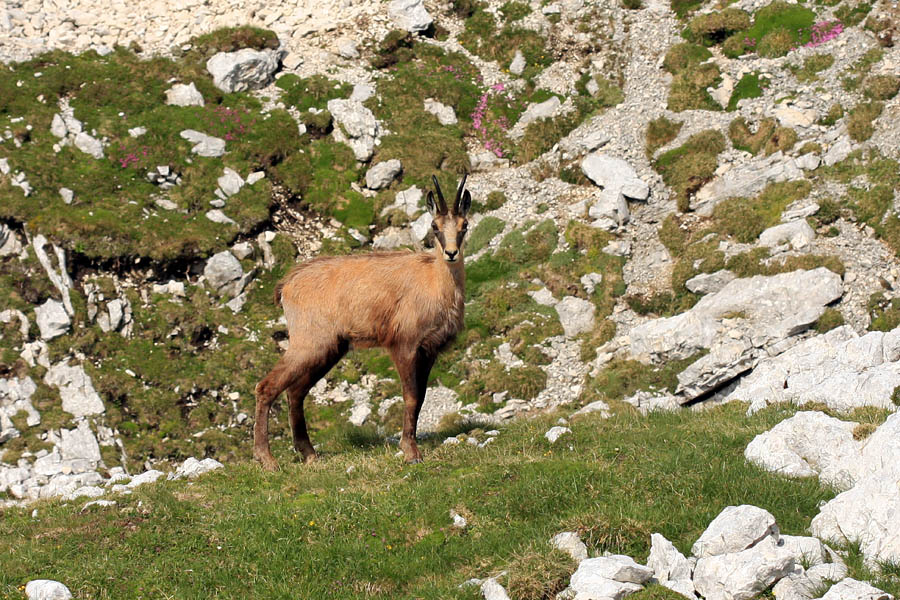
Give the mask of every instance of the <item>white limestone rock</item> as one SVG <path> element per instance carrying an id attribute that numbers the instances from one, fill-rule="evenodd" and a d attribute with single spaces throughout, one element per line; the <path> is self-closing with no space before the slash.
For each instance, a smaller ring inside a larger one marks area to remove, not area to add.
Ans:
<path id="1" fill-rule="evenodd" d="M 127 488 L 132 489 L 147 483 L 152 483 L 164 476 L 163 472 L 157 470 L 151 469 L 140 474 L 132 478 L 130 482 L 126 486 Z"/>
<path id="2" fill-rule="evenodd" d="M 73 142 L 76 148 L 96 159 L 100 159 L 104 157 L 103 145 L 101 141 L 85 132 L 82 131 L 76 135 Z"/>
<path id="3" fill-rule="evenodd" d="M 509 70 L 512 74 L 517 76 L 521 75 L 524 71 L 527 65 L 526 60 L 521 50 L 517 49 L 513 59 L 509 66 Z"/>
<path id="4" fill-rule="evenodd" d="M 587 546 L 582 542 L 578 534 L 574 532 L 561 532 L 552 537 L 550 541 L 550 545 L 570 555 L 576 562 L 580 562 L 588 558 Z"/>
<path id="5" fill-rule="evenodd" d="M 780 533 L 774 517 L 767 510 L 751 505 L 727 506 L 709 525 L 692 547 L 691 551 L 693 555 L 699 558 L 739 552 L 752 547 L 767 538 L 773 538 L 776 542 Z"/>
<path id="6" fill-rule="evenodd" d="M 736 275 L 732 272 L 728 270 L 720 270 L 713 273 L 702 273 L 695 276 L 685 282 L 685 287 L 693 293 L 704 295 L 717 293 L 729 283 L 736 279 Z"/>
<path id="7" fill-rule="evenodd" d="M 388 14 L 396 27 L 411 33 L 416 33 L 425 31 L 434 23 L 432 18 L 425 8 L 423 0 L 391 0 L 388 9 Z"/>
<path id="8" fill-rule="evenodd" d="M 42 340 L 49 340 L 64 334 L 69 330 L 71 323 L 70 319 L 62 303 L 53 299 L 49 299 L 35 309 L 36 321 L 38 325 Z"/>
<path id="9" fill-rule="evenodd" d="M 431 98 L 426 98 L 424 101 L 424 107 L 425 111 L 435 115 L 441 125 L 450 125 L 457 124 L 458 119 L 453 108 L 438 101 Z"/>
<path id="10" fill-rule="evenodd" d="M 770 430 L 755 437 L 747 447 L 744 454 L 747 460 L 766 470 L 791 477 L 809 477 L 819 475 L 824 483 L 846 489 L 853 483 L 852 471 L 860 456 L 861 444 L 853 438 L 853 430 L 859 424 L 834 418 L 817 411 L 802 411 L 783 421 Z"/>
<path id="11" fill-rule="evenodd" d="M 492 577 L 487 579 L 481 583 L 481 591 L 485 600 L 510 600 L 510 599 L 505 589 L 502 585 L 498 583 L 496 579 Z"/>
<path id="12" fill-rule="evenodd" d="M 553 445 L 562 435 L 572 433 L 571 429 L 566 427 L 558 426 L 554 426 L 545 433 L 544 437 Z"/>
<path id="13" fill-rule="evenodd" d="M 693 580 L 696 590 L 705 600 L 751 600 L 774 583 L 792 572 L 795 565 L 793 555 L 779 547 L 773 537 L 769 536 L 751 548 L 738 552 L 712 555 L 699 558 L 694 571 Z"/>
<path id="14" fill-rule="evenodd" d="M 584 158 L 581 164 L 582 171 L 591 181 L 607 190 L 621 192 L 624 196 L 639 200 L 646 200 L 649 194 L 649 186 L 638 177 L 633 167 L 627 162 L 621 159 L 610 156 L 600 152 L 593 152 Z"/>
<path id="15" fill-rule="evenodd" d="M 900 329 L 889 332 L 870 332 L 861 337 L 849 326 L 842 326 L 799 343 L 777 356 L 762 359 L 751 373 L 742 379 L 736 388 L 726 396 L 726 400 L 750 401 L 749 415 L 773 403 L 791 402 L 800 406 L 810 403 L 822 403 L 839 412 L 850 412 L 854 407 L 871 406 L 890 409 L 894 406 L 891 398 L 894 390 L 900 383 Z M 806 288 L 795 292 L 808 296 L 818 291 Z"/>
<path id="16" fill-rule="evenodd" d="M 225 250 L 214 255 L 208 260 L 203 272 L 207 282 L 213 289 L 220 293 L 232 283 L 241 279 L 244 274 L 240 263 L 234 255 L 229 251 Z"/>
<path id="17" fill-rule="evenodd" d="M 327 104 L 328 111 L 332 114 L 336 125 L 333 131 L 333 135 L 336 141 L 349 145 L 358 161 L 365 162 L 372 157 L 380 132 L 380 127 L 373 113 L 358 101 L 339 99 L 332 99 Z"/>
<path id="18" fill-rule="evenodd" d="M 692 572 L 697 559 L 688 559 L 668 540 L 662 535 L 654 532 L 651 536 L 651 548 L 647 563 L 647 567 L 653 571 L 653 576 L 659 584 L 688 597 L 694 597 L 694 585 L 692 581 Z"/>
<path id="19" fill-rule="evenodd" d="M 250 90 L 260 89 L 272 82 L 275 73 L 283 56 L 283 52 L 269 49 L 259 50 L 245 48 L 234 52 L 220 52 L 211 57 L 206 64 L 206 68 L 213 78 L 214 85 L 222 91 L 227 93 Z"/>
<path id="20" fill-rule="evenodd" d="M 193 81 L 188 84 L 175 84 L 165 92 L 167 105 L 182 106 L 204 106 L 205 103 L 202 95 L 196 87 Z"/>
<path id="21" fill-rule="evenodd" d="M 798 220 L 787 223 L 780 224 L 769 228 L 762 232 L 759 238 L 760 245 L 772 248 L 788 242 L 795 249 L 802 249 L 814 240 L 816 235 L 815 232 L 805 220 Z"/>
<path id="22" fill-rule="evenodd" d="M 245 183 L 242 177 L 235 171 L 226 166 L 223 171 L 223 175 L 217 179 L 217 185 L 226 197 L 230 197 L 238 193 Z"/>
<path id="23" fill-rule="evenodd" d="M 601 557 L 586 559 L 580 562 L 577 571 L 572 577 L 572 587 L 576 587 L 574 582 L 578 574 L 585 579 L 601 578 L 624 583 L 643 584 L 649 581 L 653 576 L 653 569 L 639 564 L 630 557 L 625 555 L 609 555 Z"/>
<path id="24" fill-rule="evenodd" d="M 63 584 L 57 581 L 51 580 L 32 580 L 27 583 L 25 587 L 25 592 L 27 600 L 68 600 L 74 597 L 69 589 Z"/>
<path id="25" fill-rule="evenodd" d="M 219 469 L 225 466 L 215 459 L 207 458 L 200 460 L 193 457 L 188 457 L 182 464 L 178 466 L 175 472 L 168 475 L 166 479 L 175 480 L 185 478 L 192 479 L 208 472 Z"/>
<path id="26" fill-rule="evenodd" d="M 44 377 L 44 382 L 48 385 L 58 388 L 62 402 L 62 409 L 77 418 L 104 413 L 105 409 L 103 402 L 93 385 L 92 380 L 81 365 L 69 365 L 67 361 L 63 361 L 50 367 Z"/>
<path id="27" fill-rule="evenodd" d="M 224 139 L 214 137 L 198 131 L 188 129 L 180 132 L 180 137 L 196 145 L 191 148 L 191 152 L 202 157 L 220 157 L 225 153 L 226 143 Z"/>
<path id="28" fill-rule="evenodd" d="M 402 171 L 402 165 L 400 160 L 396 159 L 392 159 L 387 161 L 383 161 L 370 167 L 365 176 L 366 187 L 373 190 L 377 190 L 388 187 L 391 183 Z"/>
<path id="29" fill-rule="evenodd" d="M 567 296 L 555 305 L 556 310 L 559 316 L 566 337 L 574 337 L 582 333 L 592 330 L 595 322 L 594 312 L 595 308 L 594 304 L 589 301 L 573 296 Z"/>
<path id="30" fill-rule="evenodd" d="M 867 583 L 850 578 L 845 578 L 830 588 L 826 594 L 820 600 L 893 600 L 893 596 Z"/>

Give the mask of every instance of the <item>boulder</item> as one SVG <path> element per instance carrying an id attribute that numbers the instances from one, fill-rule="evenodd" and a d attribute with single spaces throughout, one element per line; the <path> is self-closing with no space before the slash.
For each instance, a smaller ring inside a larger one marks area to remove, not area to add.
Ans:
<path id="1" fill-rule="evenodd" d="M 896 526 L 896 517 L 900 510 L 900 414 L 895 412 L 863 442 L 861 451 L 855 454 L 848 450 L 842 462 L 840 485 L 845 488 L 849 485 L 853 486 L 826 503 L 812 522 L 809 531 L 818 537 L 838 544 L 857 543 L 867 563 L 873 568 L 879 562 L 900 562 L 900 533 Z M 831 439 L 821 441 L 823 445 L 843 445 L 847 435 L 842 431 L 829 435 L 827 431 L 822 435 Z M 820 456 L 829 452 L 826 447 L 813 450 Z M 813 550 L 807 549 L 804 554 L 813 554 L 814 543 L 806 542 Z"/>
<path id="2" fill-rule="evenodd" d="M 351 60 L 359 58 L 360 55 L 358 47 L 356 42 L 347 38 L 343 38 L 337 41 L 336 49 L 339 56 L 346 59 Z"/>
<path id="3" fill-rule="evenodd" d="M 793 159 L 778 151 L 770 156 L 751 160 L 728 171 L 705 185 L 698 191 L 692 204 L 702 216 L 708 216 L 717 203 L 727 198 L 753 196 L 772 183 L 798 179 L 802 179 L 804 175 Z"/>
<path id="4" fill-rule="evenodd" d="M 105 410 L 102 400 L 94 388 L 90 377 L 81 365 L 69 365 L 65 360 L 50 367 L 44 377 L 44 382 L 48 385 L 58 388 L 62 402 L 62 409 L 77 418 L 98 414 L 102 414 Z"/>
<path id="5" fill-rule="evenodd" d="M 518 121 L 513 129 L 519 132 L 518 138 L 524 134 L 524 130 L 527 125 L 537 120 L 549 118 L 555 115 L 562 105 L 561 101 L 556 95 L 547 100 L 539 103 L 532 103 L 528 105 L 521 115 Z"/>
<path id="6" fill-rule="evenodd" d="M 424 107 L 425 111 L 435 115 L 441 125 L 450 125 L 457 124 L 458 120 L 454 109 L 450 106 L 445 105 L 431 98 L 426 98 L 424 101 Z"/>
<path id="7" fill-rule="evenodd" d="M 134 488 L 145 484 L 154 482 L 164 476 L 163 472 L 157 470 L 151 469 L 140 474 L 132 478 L 130 482 L 125 486 L 128 488 Z"/>
<path id="8" fill-rule="evenodd" d="M 695 276 L 685 282 L 685 287 L 693 293 L 704 295 L 717 293 L 729 283 L 736 279 L 736 275 L 731 271 L 722 269 L 713 273 L 702 273 Z"/>
<path id="9" fill-rule="evenodd" d="M 823 403 L 833 410 L 846 413 L 856 407 L 867 406 L 890 408 L 894 406 L 891 398 L 894 390 L 900 383 L 900 328 L 890 332 L 870 332 L 861 337 L 849 326 L 842 326 L 801 342 L 777 356 L 762 359 L 751 373 L 742 379 L 734 390 L 726 396 L 726 400 L 750 401 L 749 415 L 770 404 L 784 402 L 791 402 L 801 406 L 810 403 Z M 807 288 L 796 293 L 808 295 L 817 291 Z"/>
<path id="10" fill-rule="evenodd" d="M 504 587 L 497 582 L 495 578 L 491 577 L 482 582 L 481 589 L 482 594 L 485 600 L 510 600 L 510 599 Z"/>
<path id="11" fill-rule="evenodd" d="M 76 148 L 96 159 L 100 159 L 104 157 L 103 145 L 101 141 L 85 132 L 82 131 L 75 135 L 73 142 Z"/>
<path id="12" fill-rule="evenodd" d="M 412 236 L 415 241 L 421 241 L 426 238 L 431 229 L 432 217 L 429 213 L 426 212 L 419 216 L 410 226 Z"/>
<path id="13" fill-rule="evenodd" d="M 646 566 L 638 564 L 631 557 L 624 555 L 610 555 L 601 557 L 586 559 L 580 562 L 577 570 L 572 579 L 574 588 L 576 576 L 584 580 L 600 578 L 624 583 L 643 584 L 649 581 L 653 576 L 653 570 Z"/>
<path id="14" fill-rule="evenodd" d="M 740 552 L 754 546 L 767 538 L 778 539 L 779 531 L 774 516 L 764 509 L 751 505 L 727 506 L 709 525 L 692 547 L 692 554 L 699 558 Z"/>
<path id="15" fill-rule="evenodd" d="M 790 553 L 779 547 L 772 536 L 767 536 L 764 540 L 750 548 L 739 552 L 720 554 L 699 558 L 694 571 L 693 580 L 696 591 L 706 600 L 749 600 L 757 596 L 771 585 L 792 572 L 794 568 L 794 559 Z"/>
<path id="16" fill-rule="evenodd" d="M 806 570 L 800 564 L 795 564 L 795 570 L 775 584 L 772 589 L 773 595 L 779 600 L 813 600 L 830 582 L 839 581 L 847 575 L 847 567 L 841 563 L 829 563 L 813 566 Z"/>
<path id="17" fill-rule="evenodd" d="M 229 217 L 221 210 L 217 208 L 206 212 L 205 217 L 211 221 L 217 223 L 231 225 L 238 225 L 235 221 Z"/>
<path id="18" fill-rule="evenodd" d="M 68 331 L 71 323 L 68 315 L 62 303 L 53 299 L 49 299 L 35 309 L 36 320 L 42 340 L 49 340 L 64 334 Z"/>
<path id="19" fill-rule="evenodd" d="M 853 482 L 852 469 L 860 457 L 861 444 L 854 439 L 853 431 L 857 423 L 844 421 L 826 415 L 817 411 L 802 411 L 783 421 L 770 430 L 756 436 L 747 447 L 744 454 L 747 460 L 766 470 L 791 477 L 809 477 L 819 475 L 825 483 L 846 490 Z"/>
<path id="20" fill-rule="evenodd" d="M 235 171 L 226 166 L 223 171 L 223 175 L 218 178 L 217 182 L 219 189 L 223 192 L 226 197 L 230 197 L 238 193 L 245 183 L 242 177 Z"/>
<path id="21" fill-rule="evenodd" d="M 576 562 L 580 562 L 588 558 L 587 546 L 582 542 L 578 534 L 574 532 L 561 532 L 552 537 L 550 541 L 551 546 L 560 550 L 571 556 Z"/>
<path id="22" fill-rule="evenodd" d="M 685 557 L 672 543 L 659 533 L 652 533 L 651 538 L 651 547 L 649 556 L 647 560 L 647 567 L 653 570 L 653 576 L 659 584 L 690 598 L 694 596 L 694 586 L 692 580 L 692 573 L 696 559 L 692 560 Z"/>
<path id="23" fill-rule="evenodd" d="M 211 57 L 206 64 L 207 71 L 210 73 L 217 88 L 226 93 L 259 89 L 267 86 L 273 81 L 275 73 L 283 56 L 283 52 L 268 49 L 260 50 L 246 48 L 233 52 L 220 52 Z"/>
<path id="24" fill-rule="evenodd" d="M 564 332 L 567 337 L 574 337 L 580 334 L 592 330 L 594 325 L 594 304 L 586 300 L 581 299 L 574 296 L 567 296 L 557 303 L 555 307 L 560 319 Z"/>
<path id="25" fill-rule="evenodd" d="M 583 159 L 581 166 L 583 173 L 595 184 L 604 188 L 622 191 L 624 195 L 637 199 L 646 199 L 649 192 L 649 188 L 646 183 L 641 180 L 628 162 L 599 152 L 593 152 Z"/>
<path id="26" fill-rule="evenodd" d="M 527 65 L 526 60 L 521 50 L 517 49 L 515 54 L 509 66 L 509 70 L 513 75 L 520 76 L 524 71 Z"/>
<path id="27" fill-rule="evenodd" d="M 760 245 L 770 247 L 775 247 L 788 242 L 795 249 L 800 249 L 806 246 L 815 239 L 816 233 L 804 219 L 790 222 L 777 225 L 769 228 L 762 232 L 759 238 Z"/>
<path id="28" fill-rule="evenodd" d="M 559 426 L 554 426 L 545 433 L 544 437 L 553 445 L 562 435 L 572 433 L 570 428 Z"/>
<path id="29" fill-rule="evenodd" d="M 101 460 L 100 448 L 95 435 L 86 421 L 81 420 L 76 428 L 70 430 L 60 429 L 60 439 L 58 445 L 61 461 L 74 461 L 81 460 L 96 464 Z"/>
<path id="30" fill-rule="evenodd" d="M 213 470 L 219 469 L 225 466 L 215 459 L 207 458 L 200 460 L 193 457 L 189 457 L 179 466 L 174 473 L 170 473 L 167 478 L 176 480 L 183 478 L 192 479 Z"/>
<path id="31" fill-rule="evenodd" d="M 203 272 L 206 280 L 212 288 L 218 292 L 222 290 L 231 283 L 242 278 L 243 272 L 240 262 L 234 256 L 231 252 L 226 250 L 216 254 L 208 260 Z"/>
<path id="32" fill-rule="evenodd" d="M 204 106 L 205 103 L 202 95 L 196 87 L 194 82 L 187 84 L 175 84 L 165 92 L 167 105 L 182 106 Z"/>
<path id="33" fill-rule="evenodd" d="M 591 218 L 596 219 L 593 225 L 607 230 L 612 231 L 628 222 L 630 218 L 630 213 L 627 202 L 623 194 L 618 190 L 607 188 L 599 192 L 597 201 L 590 207 L 588 213 Z"/>
<path id="34" fill-rule="evenodd" d="M 823 157 L 823 161 L 826 166 L 832 166 L 837 163 L 842 161 L 847 158 L 853 149 L 853 145 L 849 137 L 845 135 L 829 148 Z"/>
<path id="35" fill-rule="evenodd" d="M 619 600 L 642 589 L 642 584 L 648 581 L 653 575 L 652 570 L 637 563 L 629 557 L 622 555 L 613 555 L 604 557 L 591 558 L 581 561 L 577 569 L 570 579 L 570 587 L 575 593 L 575 600 L 607 599 Z"/>
<path id="36" fill-rule="evenodd" d="M 433 22 L 432 18 L 425 8 L 423 0 L 391 0 L 388 9 L 388 14 L 396 27 L 411 33 L 416 33 L 425 31 L 431 26 Z"/>
<path id="37" fill-rule="evenodd" d="M 180 137 L 196 145 L 191 148 L 191 152 L 203 157 L 218 157 L 224 155 L 226 143 L 225 140 L 211 136 L 195 130 L 184 130 L 180 132 Z"/>
<path id="38" fill-rule="evenodd" d="M 57 581 L 49 580 L 32 580 L 27 583 L 25 587 L 25 592 L 27 600 L 68 600 L 74 597 L 69 589 L 63 584 Z"/>
<path id="39" fill-rule="evenodd" d="M 846 578 L 831 587 L 820 600 L 893 600 L 893 596 L 867 583 L 850 578 Z"/>
<path id="40" fill-rule="evenodd" d="M 816 121 L 817 115 L 815 109 L 801 109 L 786 105 L 782 105 L 774 110 L 774 115 L 783 126 L 790 127 L 809 127 Z"/>
<path id="41" fill-rule="evenodd" d="M 333 131 L 333 135 L 336 141 L 348 144 L 352 149 L 357 160 L 365 163 L 372 157 L 380 131 L 379 125 L 373 113 L 358 101 L 339 99 L 332 99 L 327 104 L 327 108 L 334 118 L 336 126 Z"/>
<path id="42" fill-rule="evenodd" d="M 630 333 L 630 353 L 640 359 L 658 362 L 686 358 L 708 348 L 710 352 L 678 375 L 679 383 L 678 393 L 685 399 L 690 400 L 718 387 L 751 368 L 762 353 L 777 353 L 794 343 L 795 336 L 809 328 L 824 311 L 826 306 L 841 296 L 843 289 L 841 277 L 823 267 L 813 270 L 737 279 L 727 284 L 717 293 L 705 296 L 690 310 L 673 317 L 656 319 L 633 328 Z"/>
<path id="43" fill-rule="evenodd" d="M 394 179 L 399 175 L 402 170 L 401 160 L 393 159 L 387 161 L 383 161 L 369 168 L 365 175 L 366 187 L 373 190 L 378 190 L 389 186 Z"/>

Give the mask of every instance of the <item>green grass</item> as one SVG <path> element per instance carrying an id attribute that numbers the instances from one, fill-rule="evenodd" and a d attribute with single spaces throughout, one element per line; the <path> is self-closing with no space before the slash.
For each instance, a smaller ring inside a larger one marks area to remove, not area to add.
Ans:
<path id="1" fill-rule="evenodd" d="M 492 15 L 479 6 L 465 22 L 465 28 L 459 37 L 459 42 L 468 50 L 486 60 L 495 61 L 503 68 L 508 68 L 517 50 L 521 51 L 526 60 L 526 68 L 522 75 L 525 79 L 531 79 L 552 62 L 554 58 L 547 48 L 547 41 L 540 33 L 515 25 L 515 19 L 507 16 L 508 23 L 499 28 Z M 513 9 L 509 14 L 521 14 L 521 9 Z"/>
<path id="2" fill-rule="evenodd" d="M 438 446 L 440 438 L 423 442 L 428 462 L 404 467 L 389 446 L 370 430 L 346 429 L 322 447 L 322 461 L 307 467 L 290 462 L 283 439 L 273 444 L 285 470 L 274 474 L 263 473 L 255 464 L 234 464 L 191 483 L 166 482 L 141 488 L 112 507 L 79 512 L 71 503 L 41 502 L 38 519 L 30 518 L 32 507 L 4 509 L 0 527 L 0 593 L 17 597 L 17 587 L 34 578 L 47 577 L 65 582 L 78 598 L 147 598 L 169 595 L 181 598 L 208 598 L 211 590 L 224 597 L 294 598 L 298 589 L 315 598 L 478 597 L 456 587 L 469 577 L 484 577 L 509 568 L 509 584 L 523 598 L 574 568 L 561 554 L 540 562 L 534 556 L 557 531 L 576 530 L 594 554 L 606 551 L 629 554 L 643 563 L 649 550 L 649 534 L 659 531 L 685 552 L 716 515 L 727 505 L 754 504 L 773 512 L 783 533 L 804 535 L 819 502 L 834 496 L 812 479 L 793 481 L 760 471 L 742 458 L 746 443 L 791 413 L 776 407 L 746 418 L 743 405 L 734 404 L 699 413 L 690 411 L 641 417 L 628 410 L 606 421 L 589 416 L 574 425 L 564 444 L 550 446 L 542 435 L 553 423 L 553 415 L 521 421 L 503 430 L 494 443 L 482 449 Z M 450 509 L 466 515 L 470 525 L 461 532 L 450 527 Z"/>
<path id="3" fill-rule="evenodd" d="M 710 227 L 714 231 L 729 236 L 742 243 L 753 243 L 765 229 L 779 223 L 784 210 L 790 203 L 807 196 L 811 189 L 810 183 L 805 180 L 771 184 L 757 196 L 751 199 L 743 198 L 730 198 L 719 203 L 713 210 Z"/>
<path id="4" fill-rule="evenodd" d="M 495 236 L 503 231 L 505 224 L 501 219 L 489 216 L 481 220 L 476 227 L 472 230 L 466 243 L 466 251 L 470 254 L 474 254 L 486 246 Z"/>
<path id="5" fill-rule="evenodd" d="M 818 73 L 831 67 L 834 62 L 834 57 L 829 54 L 815 54 L 804 59 L 802 66 L 796 65 L 788 65 L 788 68 L 799 81 L 805 83 L 819 80 Z"/>
<path id="6" fill-rule="evenodd" d="M 671 121 L 664 116 L 662 116 L 649 122 L 647 128 L 645 136 L 646 140 L 646 144 L 645 151 L 648 158 L 652 158 L 656 151 L 676 138 L 678 133 L 683 125 L 683 122 L 675 122 Z"/>
<path id="7" fill-rule="evenodd" d="M 735 8 L 727 8 L 721 11 L 704 14 L 693 18 L 689 23 L 685 31 L 686 37 L 699 42 L 706 46 L 712 46 L 720 43 L 735 32 L 747 29 L 750 25 L 750 15 L 745 11 Z"/>
<path id="8" fill-rule="evenodd" d="M 752 25 L 746 29 L 732 34 L 723 45 L 723 53 L 732 59 L 753 50 L 763 57 L 772 58 L 785 55 L 792 49 L 808 43 L 811 38 L 811 28 L 815 20 L 815 13 L 807 7 L 793 5 L 777 0 L 754 12 Z"/>
<path id="9" fill-rule="evenodd" d="M 755 73 L 748 73 L 741 78 L 735 86 L 726 109 L 731 112 L 737 110 L 739 101 L 743 99 L 749 99 L 761 97 L 764 92 L 764 88 L 768 86 L 768 80 Z"/>
<path id="10" fill-rule="evenodd" d="M 874 122 L 880 115 L 884 106 L 882 102 L 862 102 L 849 110 L 847 121 L 847 130 L 850 137 L 857 142 L 861 142 L 869 139 L 874 133 Z"/>
<path id="11" fill-rule="evenodd" d="M 717 164 L 717 155 L 725 149 L 725 138 L 719 131 L 710 129 L 693 135 L 681 146 L 664 153 L 653 163 L 656 170 L 662 175 L 664 182 L 676 191 L 676 200 L 680 211 L 684 212 L 688 210 L 691 196 L 713 177 Z"/>
<path id="12" fill-rule="evenodd" d="M 764 119 L 756 126 L 756 131 L 752 131 L 743 117 L 738 117 L 730 123 L 728 132 L 733 145 L 736 149 L 743 150 L 755 155 L 764 150 L 767 156 L 779 151 L 785 152 L 794 146 L 798 138 L 796 132 L 788 127 L 778 126 L 775 120 L 770 118 Z"/>

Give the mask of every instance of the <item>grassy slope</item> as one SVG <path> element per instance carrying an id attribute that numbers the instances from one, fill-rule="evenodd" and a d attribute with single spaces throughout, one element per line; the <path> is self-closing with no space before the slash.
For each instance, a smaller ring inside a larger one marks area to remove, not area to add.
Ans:
<path id="1" fill-rule="evenodd" d="M 286 468 L 281 473 L 265 474 L 254 464 L 237 464 L 192 483 L 172 482 L 144 487 L 114 507 L 78 511 L 82 503 L 39 502 L 37 519 L 30 516 L 34 507 L 5 509 L 0 524 L 0 596 L 27 581 L 41 576 L 65 581 L 79 598 L 123 598 L 294 597 L 299 589 L 309 598 L 439 598 L 467 596 L 456 587 L 468 577 L 482 577 L 509 568 L 511 584 L 528 579 L 534 553 L 550 553 L 546 540 L 561 530 L 577 530 L 594 554 L 608 550 L 646 559 L 651 532 L 661 532 L 685 552 L 723 507 L 748 502 L 773 512 L 784 533 L 804 534 L 819 502 L 834 495 L 813 480 L 793 481 L 762 472 L 745 461 L 742 454 L 747 442 L 785 417 L 789 411 L 773 408 L 748 419 L 737 404 L 698 413 L 687 411 L 643 417 L 628 411 L 606 420 L 588 416 L 572 423 L 573 433 L 551 447 L 543 437 L 555 417 L 546 415 L 509 426 L 486 448 L 436 446 L 437 440 L 426 442 L 427 463 L 405 467 L 379 438 L 349 429 L 323 446 L 323 460 L 310 468 L 290 462 L 285 442 L 274 446 Z M 461 532 L 450 527 L 451 508 L 468 517 L 469 527 Z"/>

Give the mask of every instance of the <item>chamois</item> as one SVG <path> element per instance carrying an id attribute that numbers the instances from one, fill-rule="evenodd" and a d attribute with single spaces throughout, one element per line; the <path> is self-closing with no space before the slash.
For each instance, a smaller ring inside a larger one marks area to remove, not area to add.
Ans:
<path id="1" fill-rule="evenodd" d="M 379 252 L 361 255 L 317 258 L 294 267 L 275 288 L 275 302 L 282 305 L 288 326 L 289 347 L 274 367 L 256 387 L 256 418 L 254 432 L 254 455 L 266 470 L 276 470 L 278 465 L 270 450 L 268 435 L 268 415 L 271 404 L 282 391 L 287 391 L 294 449 L 302 454 L 305 462 L 314 461 L 317 455 L 308 435 L 304 414 L 303 401 L 308 392 L 351 348 L 384 347 L 395 364 L 401 383 L 405 409 L 400 445 L 407 463 L 421 463 L 422 455 L 416 444 L 417 419 L 425 397 L 428 377 L 437 355 L 463 327 L 465 278 L 462 245 L 467 229 L 467 214 L 471 205 L 471 194 L 464 189 L 467 175 L 463 175 L 451 212 L 448 208 L 436 178 L 432 176 L 438 203 L 430 190 L 425 201 L 431 214 L 435 243 L 433 252 Z"/>

